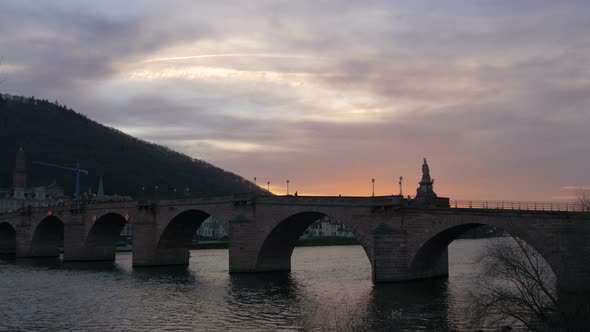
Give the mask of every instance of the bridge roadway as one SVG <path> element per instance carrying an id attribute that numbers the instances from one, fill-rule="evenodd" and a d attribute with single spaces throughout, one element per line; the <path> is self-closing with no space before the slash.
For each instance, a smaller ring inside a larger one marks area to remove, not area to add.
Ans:
<path id="1" fill-rule="evenodd" d="M 540 211 L 442 207 L 412 207 L 410 201 L 399 196 L 369 197 L 235 196 L 207 197 L 177 200 L 135 201 L 25 209 L 0 216 L 0 253 L 15 253 L 17 257 L 58 256 L 63 238 L 63 261 L 115 260 L 115 244 L 123 227 L 130 221 L 133 229 L 133 266 L 153 266 L 189 263 L 191 238 L 203 221 L 211 215 L 221 223 L 229 237 L 229 269 L 231 273 L 244 272 L 290 271 L 291 257 L 296 241 L 313 222 L 324 216 L 328 216 L 349 228 L 365 250 L 371 265 L 373 282 L 392 282 L 444 276 L 448 275 L 448 244 L 464 232 L 481 225 L 494 226 L 524 240 L 544 257 L 555 273 L 560 292 L 590 295 L 590 213 L 566 211 Z"/>

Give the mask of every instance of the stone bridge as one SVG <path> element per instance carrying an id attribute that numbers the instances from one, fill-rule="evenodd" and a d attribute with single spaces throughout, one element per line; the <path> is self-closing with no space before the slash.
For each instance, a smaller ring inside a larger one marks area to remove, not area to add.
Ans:
<path id="1" fill-rule="evenodd" d="M 399 196 L 363 197 L 244 196 L 211 197 L 177 200 L 143 201 L 61 206 L 25 209 L 0 216 L 0 252 L 15 253 L 17 257 L 36 257 L 57 256 L 63 244 L 63 261 L 115 260 L 115 245 L 125 224 L 131 222 L 133 229 L 133 266 L 150 266 L 188 264 L 192 237 L 204 220 L 211 216 L 221 223 L 229 237 L 229 269 L 232 273 L 247 272 L 290 271 L 291 257 L 296 241 L 311 224 L 325 215 L 348 227 L 363 247 L 372 267 L 372 277 L 375 282 L 394 282 L 449 275 L 447 245 L 464 232 L 483 224 L 499 228 L 527 242 L 543 256 L 554 271 L 561 291 L 590 293 L 590 212 L 541 211 L 465 208 L 444 206 L 414 207 L 409 200 Z"/>

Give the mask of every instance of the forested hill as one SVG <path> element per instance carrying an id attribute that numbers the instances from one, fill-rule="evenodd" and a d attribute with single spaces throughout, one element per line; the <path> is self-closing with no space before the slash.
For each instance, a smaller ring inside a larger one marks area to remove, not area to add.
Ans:
<path id="1" fill-rule="evenodd" d="M 162 146 L 146 142 L 100 124 L 74 111 L 56 103 L 30 98 L 0 95 L 0 187 L 11 187 L 16 153 L 20 145 L 24 149 L 27 160 L 28 186 L 47 185 L 55 181 L 64 188 L 67 194 L 72 194 L 74 186 L 74 173 L 67 171 L 32 164 L 32 160 L 58 164 L 72 164 L 79 160 L 81 168 L 89 170 L 89 175 L 82 175 L 81 186 L 83 192 L 90 188 L 96 192 L 100 175 L 103 177 L 105 194 L 115 194 L 136 196 L 183 197 L 187 192 L 191 195 L 245 193 L 255 190 L 260 193 L 266 192 L 236 174 L 225 171 L 206 162 L 195 159 Z"/>

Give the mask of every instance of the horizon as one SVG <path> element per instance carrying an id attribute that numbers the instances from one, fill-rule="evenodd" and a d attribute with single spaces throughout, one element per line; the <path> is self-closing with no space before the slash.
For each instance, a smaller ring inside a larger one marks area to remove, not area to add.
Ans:
<path id="1" fill-rule="evenodd" d="M 79 4 L 75 1 L 29 5 L 10 0 L 0 4 L 0 63 L 1 93 L 58 101 L 95 121 L 141 139 L 167 147 L 239 175 L 265 189 L 269 180 L 272 193 L 285 194 L 288 179 L 291 193 L 298 191 L 299 195 L 371 196 L 371 178 L 375 179 L 375 196 L 399 194 L 398 177 L 403 176 L 403 194 L 415 196 L 423 157 L 428 159 L 437 195 L 454 199 L 493 200 L 576 200 L 577 193 L 590 187 L 588 134 L 587 125 L 590 121 L 590 40 L 580 32 L 590 28 L 585 13 L 590 3 L 539 1 L 510 2 L 454 1 L 445 7 L 432 1 L 392 4 L 387 2 L 295 3 L 211 3 L 159 2 Z"/>

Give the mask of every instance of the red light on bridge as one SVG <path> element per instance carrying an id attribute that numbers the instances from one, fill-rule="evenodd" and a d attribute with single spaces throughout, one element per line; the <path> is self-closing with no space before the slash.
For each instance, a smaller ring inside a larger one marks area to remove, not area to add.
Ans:
<path id="1" fill-rule="evenodd" d="M 53 214 L 52 210 L 48 210 L 47 215 L 48 216 L 52 216 Z"/>
<path id="2" fill-rule="evenodd" d="M 127 213 L 125 216 L 125 219 L 127 222 L 131 220 L 131 216 Z"/>

